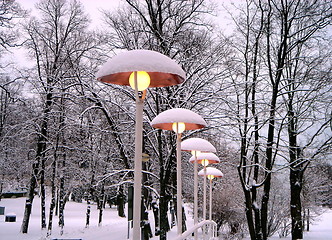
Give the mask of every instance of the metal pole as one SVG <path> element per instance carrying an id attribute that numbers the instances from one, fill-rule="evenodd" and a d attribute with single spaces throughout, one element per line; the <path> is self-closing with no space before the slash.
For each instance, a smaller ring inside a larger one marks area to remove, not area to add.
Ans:
<path id="1" fill-rule="evenodd" d="M 210 203 L 209 206 L 210 204 L 209 208 L 210 206 L 209 211 L 209 220 L 212 220 L 212 177 L 210 180 L 210 200 L 209 198 Z"/>
<path id="2" fill-rule="evenodd" d="M 194 151 L 195 162 L 194 163 L 194 225 L 196 225 L 198 221 L 198 172 L 197 174 L 198 170 L 197 153 L 197 151 Z M 199 239 L 198 238 L 198 232 L 196 229 L 194 235 L 195 236 L 195 240 Z"/>
<path id="3" fill-rule="evenodd" d="M 130 237 L 130 221 L 128 221 L 128 226 L 127 235 L 127 239 L 131 238 Z"/>
<path id="4" fill-rule="evenodd" d="M 142 141 L 143 119 L 143 102 L 144 100 L 139 97 L 137 87 L 137 72 L 135 72 L 135 80 L 136 110 L 136 114 L 135 137 L 135 153 L 134 176 L 134 192 L 133 201 L 134 199 L 133 208 L 133 240 L 140 240 L 140 229 L 141 199 L 141 195 L 142 189 L 141 191 L 142 175 Z"/>
<path id="5" fill-rule="evenodd" d="M 203 220 L 206 220 L 206 204 L 207 206 L 206 199 L 206 193 L 207 195 L 206 190 L 207 185 L 206 182 L 206 166 L 204 163 L 204 174 L 203 178 L 204 176 L 203 185 Z M 203 239 L 205 240 L 206 238 L 206 226 L 203 226 Z"/>
<path id="6" fill-rule="evenodd" d="M 206 166 L 204 166 L 204 178 L 203 182 L 204 180 L 203 185 L 203 220 L 206 220 L 206 186 L 207 188 L 206 177 L 207 177 L 206 174 Z"/>
<path id="7" fill-rule="evenodd" d="M 178 224 L 177 230 L 177 234 L 180 235 L 182 234 L 182 186 L 181 167 L 181 133 L 178 133 L 177 136 L 177 150 L 177 174 L 177 226 Z"/>

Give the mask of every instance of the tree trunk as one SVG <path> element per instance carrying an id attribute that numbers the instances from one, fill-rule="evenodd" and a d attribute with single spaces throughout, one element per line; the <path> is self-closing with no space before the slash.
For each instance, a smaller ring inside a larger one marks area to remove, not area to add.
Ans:
<path id="1" fill-rule="evenodd" d="M 253 206 L 251 197 L 249 189 L 247 189 L 243 186 L 244 193 L 245 199 L 245 211 L 248 227 L 251 240 L 256 240 L 256 232 L 254 222 L 254 218 L 253 214 L 252 207 Z M 241 174 L 240 172 L 239 174 Z"/>
<path id="2" fill-rule="evenodd" d="M 166 194 L 166 183 L 162 181 L 161 180 L 160 187 L 160 240 L 166 240 L 166 234 L 170 229 L 167 213 L 168 211 L 168 200 Z"/>
<path id="3" fill-rule="evenodd" d="M 52 164 L 52 173 L 51 190 L 51 201 L 49 215 L 48 231 L 47 236 L 50 236 L 52 231 L 53 218 L 56 201 L 56 188 L 55 184 L 56 172 L 56 154 L 55 152 L 55 157 Z"/>
<path id="4" fill-rule="evenodd" d="M 160 225 L 159 220 L 160 222 L 159 215 L 159 207 L 157 201 L 157 200 L 158 199 L 154 198 L 151 203 L 152 208 L 154 216 L 155 224 L 155 236 L 159 236 L 160 234 Z"/>
<path id="5" fill-rule="evenodd" d="M 39 162 L 37 157 L 34 162 L 32 168 L 32 172 L 30 180 L 30 186 L 27 195 L 27 197 L 25 205 L 25 209 L 22 223 L 21 230 L 22 233 L 28 233 L 28 229 L 30 217 L 32 209 L 32 206 L 34 198 L 34 192 L 37 185 L 37 178 L 39 166 Z"/>
<path id="6" fill-rule="evenodd" d="M 182 207 L 182 232 L 185 232 L 187 230 L 186 223 L 186 216 L 185 211 L 183 205 Z"/>
<path id="7" fill-rule="evenodd" d="M 159 177 L 160 175 L 160 197 L 159 201 L 160 215 L 160 235 L 159 239 L 162 240 L 166 240 L 166 235 L 170 228 L 168 220 L 168 214 L 167 216 L 168 209 L 167 188 L 167 183 L 165 175 L 166 175 L 165 170 L 165 165 L 163 157 L 163 146 L 161 134 L 161 130 L 158 130 L 158 148 L 159 158 L 160 172 Z"/>
<path id="8" fill-rule="evenodd" d="M 64 211 L 66 202 L 65 185 L 65 179 L 66 171 L 65 173 L 66 163 L 66 154 L 64 149 L 62 152 L 63 153 L 61 165 L 62 165 L 60 180 L 59 207 L 59 225 L 61 230 L 60 231 L 61 235 L 63 234 L 64 220 Z M 66 143 L 64 136 L 63 137 L 63 144 L 65 147 Z"/>
<path id="9" fill-rule="evenodd" d="M 143 240 L 148 240 L 153 237 L 149 220 L 148 213 L 144 199 L 142 199 L 141 204 L 141 222 L 142 232 Z"/>
<path id="10" fill-rule="evenodd" d="M 301 200 L 302 180 L 302 170 L 294 169 L 290 168 L 290 180 L 291 194 L 291 198 L 290 202 L 291 208 L 292 236 L 292 240 L 301 239 L 303 239 L 303 230 L 302 211 Z"/>
<path id="11" fill-rule="evenodd" d="M 48 93 L 46 96 L 46 106 L 45 106 L 43 119 L 41 124 L 41 128 L 38 139 L 37 144 L 36 159 L 33 165 L 33 169 L 32 176 L 30 180 L 30 186 L 28 194 L 28 198 L 26 202 L 24 217 L 22 223 L 22 229 L 21 227 L 23 233 L 27 233 L 28 229 L 29 219 L 30 218 L 35 189 L 37 185 L 37 179 L 39 174 L 41 182 L 41 216 L 42 220 L 41 227 L 46 228 L 45 204 L 45 195 L 44 182 L 45 160 L 45 154 L 47 138 L 48 124 L 48 117 L 50 110 L 52 102 L 52 94 Z M 37 171 L 40 170 L 40 173 Z"/>
<path id="12" fill-rule="evenodd" d="M 60 183 L 59 204 L 59 226 L 61 230 L 60 231 L 61 236 L 63 234 L 64 220 L 64 216 L 65 198 L 64 181 L 65 181 L 64 179 L 63 172 L 62 175 L 60 179 Z"/>
<path id="13" fill-rule="evenodd" d="M 306 219 L 307 225 L 306 228 L 307 226 L 306 230 L 309 231 L 310 229 L 310 211 L 308 207 L 307 212 L 307 213 L 306 217 L 307 215 Z"/>
<path id="14" fill-rule="evenodd" d="M 102 183 L 101 194 L 98 205 L 99 211 L 98 226 L 101 226 L 102 224 L 103 211 L 105 199 L 105 186 L 103 181 Z"/>
<path id="15" fill-rule="evenodd" d="M 59 189 L 57 189 L 56 194 L 56 200 L 55 204 L 56 202 L 55 209 L 55 216 L 58 216 L 59 214 L 59 199 L 60 193 Z"/>
<path id="16" fill-rule="evenodd" d="M 87 198 L 87 204 L 86 219 L 86 226 L 84 227 L 88 228 L 89 227 L 90 219 L 90 212 L 91 214 L 90 200 L 91 198 L 90 193 Z"/>
<path id="17" fill-rule="evenodd" d="M 46 228 L 46 208 L 45 204 L 46 200 L 45 185 L 45 158 L 44 156 L 41 160 L 40 178 L 40 189 L 41 207 L 41 228 L 44 229 Z"/>
<path id="18" fill-rule="evenodd" d="M 121 217 L 126 217 L 125 214 L 125 209 L 124 211 L 125 204 L 123 191 L 123 187 L 121 186 L 120 185 L 117 197 L 117 204 L 118 216 Z"/>

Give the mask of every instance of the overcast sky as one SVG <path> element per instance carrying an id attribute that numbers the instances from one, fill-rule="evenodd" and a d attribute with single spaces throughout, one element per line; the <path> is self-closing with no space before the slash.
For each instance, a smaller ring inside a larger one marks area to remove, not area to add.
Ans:
<path id="1" fill-rule="evenodd" d="M 95 26 L 99 27 L 102 22 L 101 18 L 100 9 L 107 10 L 116 10 L 120 4 L 124 2 L 124 0 L 79 0 L 84 6 L 86 13 L 88 13 L 90 18 L 92 21 L 91 27 Z M 22 48 L 16 48 L 11 50 L 12 54 L 8 54 L 5 58 L 0 60 L 2 62 L 15 62 L 19 65 L 31 66 L 32 62 L 27 60 L 26 51 Z M 31 15 L 37 15 L 38 13 L 35 8 L 35 4 L 41 0 L 15 0 L 20 4 L 23 9 L 31 11 Z M 223 14 L 220 12 L 217 18 L 220 23 L 220 28 L 222 28 L 224 32 L 231 28 L 229 28 L 229 18 L 228 14 Z M 233 0 L 215 0 L 216 2 L 221 4 L 224 3 L 228 3 Z M 241 1 L 237 0 L 235 1 Z"/>
<path id="2" fill-rule="evenodd" d="M 101 9 L 106 10 L 114 10 L 125 0 L 78 0 L 83 4 L 86 11 L 89 15 L 92 21 L 92 24 L 96 24 L 101 22 L 101 15 L 99 10 Z M 28 10 L 32 10 L 32 15 L 37 12 L 36 11 L 34 7 L 35 4 L 41 0 L 16 0 L 24 9 Z M 227 14 L 219 12 L 220 16 L 218 18 L 223 24 L 220 25 L 220 27 L 226 26 L 225 22 L 229 22 L 229 18 L 228 16 L 226 17 Z M 234 1 L 237 2 L 242 0 L 214 0 L 219 4 L 226 4 L 230 7 L 229 3 Z M 218 9 L 221 10 L 222 8 Z"/>
<path id="3" fill-rule="evenodd" d="M 121 1 L 122 0 L 79 0 L 84 6 L 84 7 L 86 11 L 89 15 L 93 23 L 94 24 L 99 21 L 100 21 L 100 9 L 108 10 L 109 9 L 116 9 L 119 5 Z M 27 10 L 31 10 L 33 16 L 36 12 L 36 11 L 34 7 L 35 4 L 41 0 L 16 0 L 23 8 Z"/>
<path id="4" fill-rule="evenodd" d="M 117 8 L 122 0 L 79 0 L 84 6 L 85 10 L 89 15 L 92 21 L 92 25 L 97 25 L 101 22 L 100 9 L 109 10 L 107 9 L 113 10 Z M 0 62 L 5 64 L 9 63 L 14 62 L 19 65 L 28 67 L 32 67 L 33 62 L 26 59 L 28 59 L 26 51 L 23 47 L 17 47 L 19 48 L 12 49 L 4 55 Z M 23 9 L 31 11 L 31 14 L 34 15 L 38 14 L 35 8 L 35 4 L 41 0 L 15 0 L 20 4 Z"/>

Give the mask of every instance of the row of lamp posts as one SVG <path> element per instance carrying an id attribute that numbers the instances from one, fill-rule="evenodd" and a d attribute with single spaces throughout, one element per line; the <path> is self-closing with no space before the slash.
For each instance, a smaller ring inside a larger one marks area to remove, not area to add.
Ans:
<path id="1" fill-rule="evenodd" d="M 142 178 L 142 141 L 143 119 L 143 105 L 146 94 L 146 89 L 150 87 L 163 87 L 175 85 L 182 83 L 185 79 L 185 73 L 179 65 L 173 60 L 166 56 L 154 51 L 146 50 L 132 50 L 117 55 L 105 63 L 97 73 L 97 79 L 101 82 L 120 85 L 129 85 L 134 89 L 135 93 L 136 110 L 135 119 L 135 153 L 134 176 L 133 232 L 132 239 L 139 240 L 140 238 L 141 190 Z M 203 176 L 207 176 L 210 180 L 210 185 L 214 176 L 223 176 L 215 170 L 211 175 L 206 167 L 208 163 L 219 162 L 219 159 L 214 155 L 205 155 L 200 153 L 205 152 L 215 152 L 216 150 L 208 141 L 198 138 L 187 139 L 181 143 L 182 132 L 185 130 L 193 130 L 202 128 L 207 125 L 203 118 L 197 114 L 187 109 L 175 108 L 161 113 L 152 120 L 151 125 L 155 128 L 167 130 L 173 130 L 177 135 L 176 147 L 177 151 L 177 215 L 178 235 L 182 234 L 182 217 L 181 150 L 193 152 L 194 172 L 194 224 L 197 224 L 198 215 L 197 196 L 198 189 L 197 170 L 198 162 L 202 163 L 204 167 Z M 206 220 L 206 177 L 204 177 L 204 194 L 203 217 Z M 210 198 L 210 220 L 211 218 L 211 208 L 212 200 L 211 195 Z M 210 194 L 212 193 L 211 185 L 210 187 Z"/>

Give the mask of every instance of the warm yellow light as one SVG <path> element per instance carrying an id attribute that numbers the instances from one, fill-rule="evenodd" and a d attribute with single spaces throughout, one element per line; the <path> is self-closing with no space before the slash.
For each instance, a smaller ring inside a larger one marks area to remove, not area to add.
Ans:
<path id="1" fill-rule="evenodd" d="M 176 122 L 172 124 L 172 128 L 174 132 L 178 133 L 182 133 L 185 129 L 185 123 L 181 122 Z"/>
<path id="2" fill-rule="evenodd" d="M 216 176 L 212 175 L 207 175 L 207 177 L 210 181 L 211 180 Z"/>
<path id="3" fill-rule="evenodd" d="M 149 154 L 145 153 L 142 153 L 142 162 L 146 162 L 149 161 L 150 157 Z"/>
<path id="4" fill-rule="evenodd" d="M 203 159 L 202 158 L 201 163 L 203 166 L 207 166 L 209 164 L 209 160 L 207 159 Z"/>
<path id="5" fill-rule="evenodd" d="M 202 152 L 200 151 L 192 150 L 191 153 L 194 157 L 196 154 L 196 157 Z"/>
<path id="6" fill-rule="evenodd" d="M 148 73 L 144 71 L 137 71 L 137 85 L 138 91 L 142 91 L 146 89 L 150 84 L 150 77 Z M 135 72 L 132 72 L 129 78 L 129 83 L 131 87 L 135 90 Z"/>

